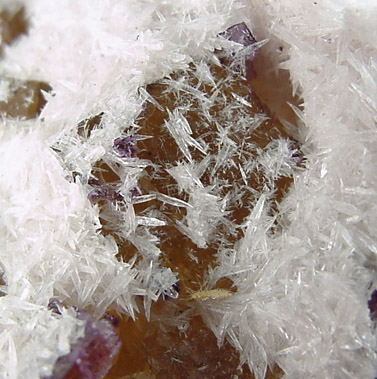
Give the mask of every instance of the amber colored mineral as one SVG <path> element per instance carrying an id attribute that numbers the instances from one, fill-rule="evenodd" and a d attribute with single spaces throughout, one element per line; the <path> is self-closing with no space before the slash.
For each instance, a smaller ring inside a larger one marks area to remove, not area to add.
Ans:
<path id="1" fill-rule="evenodd" d="M 38 81 L 24 81 L 16 79 L 2 77 L 0 80 L 1 92 L 3 96 L 0 100 L 0 113 L 8 117 L 15 117 L 23 119 L 31 119 L 37 117 L 46 103 L 44 92 L 49 92 L 52 88 L 46 83 Z"/>
<path id="2" fill-rule="evenodd" d="M 140 158 L 149 160 L 151 164 L 130 197 L 156 192 L 185 201 L 189 200 L 166 170 L 190 156 L 193 161 L 202 161 L 206 154 L 216 157 L 205 169 L 201 177 L 202 185 L 209 187 L 215 184 L 220 188 L 218 196 L 229 198 L 228 219 L 241 226 L 258 192 L 267 185 L 275 192 L 275 202 L 279 202 L 292 179 L 283 177 L 270 184 L 257 169 L 250 175 L 242 175 L 256 154 L 277 138 L 288 138 L 281 124 L 270 116 L 260 100 L 269 103 L 268 93 L 284 86 L 268 86 L 264 76 L 254 75 L 254 71 L 263 70 L 263 56 L 259 55 L 254 63 L 255 50 L 253 46 L 255 40 L 245 24 L 241 23 L 226 30 L 221 36 L 242 46 L 228 55 L 223 51 L 215 52 L 224 66 L 198 62 L 185 71 L 179 72 L 144 88 L 149 98 L 134 130 L 128 129 L 114 141 L 114 151 L 121 158 Z M 169 222 L 164 226 L 150 229 L 160 239 L 161 259 L 163 264 L 178 274 L 179 299 L 162 298 L 152 306 L 150 321 L 141 311 L 136 321 L 124 316 L 120 324 L 119 334 L 122 344 L 116 363 L 105 378 L 233 378 L 253 378 L 247 366 L 239 367 L 239 354 L 227 341 L 219 348 L 215 337 L 203 321 L 195 304 L 206 296 L 199 294 L 206 280 L 208 269 L 216 266 L 216 256 L 220 243 L 231 247 L 241 235 L 239 230 L 229 231 L 220 226 L 212 238 L 206 246 L 200 248 L 176 225 L 186 217 L 186 210 L 155 200 L 134 206 L 135 214 L 142 216 L 155 212 L 165 215 Z M 111 322 L 103 320 L 95 322 L 83 311 L 80 317 L 86 321 L 85 335 L 71 346 L 71 353 L 58 360 L 51 378 L 101 378 L 107 373 L 120 346 L 120 342 Z M 0 78 L 3 96 L 0 100 L 0 113 L 7 117 L 32 118 L 39 114 L 45 103 L 43 92 L 52 90 L 47 84 L 35 81 L 22 81 L 10 78 Z M 91 179 L 89 198 L 93 203 L 118 202 L 126 201 L 117 193 L 117 176 L 100 161 L 97 168 L 108 171 L 94 172 L 98 179 Z M 176 141 L 166 127 L 166 123 L 177 111 L 182 113 L 191 129 L 193 138 L 199 145 L 188 146 L 185 152 L 178 148 Z M 1 12 L 2 23 L 0 29 L 3 45 L 11 43 L 28 29 L 21 9 L 15 13 Z M 131 242 L 119 239 L 115 227 L 105 232 L 112 234 L 119 244 L 120 258 L 129 261 L 138 250 Z M 82 139 L 90 138 L 91 130 L 100 124 L 103 112 L 90 119 L 84 120 L 78 125 L 78 134 Z M 235 289 L 231 280 L 221 279 L 206 294 L 231 294 Z M 283 116 L 289 114 L 293 123 L 292 113 L 286 106 L 286 95 L 274 97 L 279 99 L 277 109 L 283 104 Z M 254 129 L 238 127 L 245 120 L 251 118 L 261 120 Z M 370 301 L 371 315 L 374 314 L 375 295 Z M 257 95 L 250 86 L 250 79 L 260 91 Z M 221 144 L 221 136 L 227 139 L 227 146 Z M 196 147 L 207 145 L 205 153 Z M 238 193 L 233 192 L 234 187 L 243 188 Z M 202 80 L 207 69 L 209 73 L 206 80 Z M 201 100 L 212 99 L 205 104 Z M 219 159 L 224 152 L 225 160 Z"/>
<path id="3" fill-rule="evenodd" d="M 15 41 L 18 37 L 27 32 L 27 21 L 25 17 L 24 9 L 20 7 L 13 10 L 3 9 L 0 13 L 0 24 L 1 48 L 0 52 L 2 52 L 3 45 L 8 45 Z"/>

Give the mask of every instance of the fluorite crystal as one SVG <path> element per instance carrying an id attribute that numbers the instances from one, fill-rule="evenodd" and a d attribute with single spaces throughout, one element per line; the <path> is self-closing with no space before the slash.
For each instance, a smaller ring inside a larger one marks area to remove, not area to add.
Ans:
<path id="1" fill-rule="evenodd" d="M 193 63 L 188 70 L 174 73 L 169 77 L 143 88 L 152 101 L 146 103 L 135 130 L 127 129 L 122 136 L 114 140 L 113 150 L 122 160 L 140 158 L 151 162 L 135 188 L 130 189 L 130 199 L 125 199 L 118 190 L 121 186 L 118 176 L 103 162 L 98 162 L 98 179 L 90 178 L 88 198 L 94 203 L 99 203 L 103 217 L 106 209 L 104 203 L 134 201 L 140 194 L 161 193 L 171 202 L 155 199 L 145 203 L 133 202 L 136 216 L 147 217 L 153 214 L 164 214 L 167 224 L 150 228 L 150 232 L 160 240 L 161 262 L 178 274 L 178 280 L 152 307 L 150 321 L 141 313 L 135 321 L 125 316 L 120 324 L 120 338 L 123 342 L 118 360 L 106 378 L 232 378 L 252 378 L 246 365 L 240 368 L 238 352 L 226 341 L 220 349 L 215 337 L 202 320 L 195 303 L 204 297 L 198 295 L 206 281 L 208 269 L 216 267 L 216 255 L 219 248 L 232 246 L 240 236 L 239 229 L 229 230 L 213 218 L 213 228 L 205 235 L 198 222 L 197 235 L 193 235 L 189 224 L 188 210 L 172 205 L 171 198 L 190 203 L 190 197 L 179 188 L 169 170 L 184 160 L 194 162 L 204 161 L 206 156 L 212 157 L 199 176 L 202 185 L 208 188 L 219 188 L 218 192 L 200 193 L 201 198 L 208 197 L 208 211 L 216 202 L 210 203 L 215 198 L 228 198 L 224 218 L 240 226 L 247 216 L 256 194 L 268 185 L 278 203 L 292 179 L 284 175 L 271 184 L 251 163 L 273 141 L 286 136 L 280 124 L 269 117 L 247 81 L 254 75 L 253 60 L 256 54 L 255 39 L 244 22 L 229 28 L 219 36 L 240 45 L 237 49 L 215 52 L 224 66 L 220 68 L 204 62 Z M 111 315 L 100 321 L 94 321 L 86 311 L 78 311 L 78 317 L 86 322 L 85 335 L 72 345 L 70 354 L 59 358 L 50 379 L 67 378 L 101 378 L 108 372 L 121 345 L 115 329 L 119 321 Z M 39 114 L 45 102 L 42 91 L 52 90 L 47 84 L 34 81 L 24 82 L 3 77 L 1 85 L 8 90 L 7 97 L 0 100 L 0 111 L 7 116 L 33 118 Z M 10 26 L 1 30 L 3 43 L 10 43 L 27 28 L 20 11 L 14 15 L 4 14 L 0 15 Z M 103 112 L 79 123 L 77 133 L 80 138 L 87 140 L 95 128 L 101 127 Z M 138 251 L 131 241 L 119 239 L 114 223 L 106 232 L 114 235 L 119 244 L 120 259 L 129 260 Z M 212 287 L 213 293 L 225 293 L 230 296 L 235 289 L 230 279 L 219 279 Z M 298 148 L 292 148 L 291 158 L 301 162 L 302 156 Z M 49 307 L 58 314 L 64 305 L 53 300 Z M 173 122 L 181 126 L 180 133 L 168 126 Z M 242 188 L 237 193 L 233 188 Z"/>
<path id="2" fill-rule="evenodd" d="M 206 326 L 199 315 L 191 318 L 189 323 L 177 327 L 173 324 L 166 322 L 151 322 L 146 335 L 145 342 L 145 347 L 148 358 L 149 365 L 156 378 L 190 378 L 194 379 L 199 377 L 204 378 L 232 378 L 235 374 L 239 378 L 250 378 L 251 376 L 246 365 L 242 370 L 239 366 L 239 357 L 236 351 L 226 342 L 220 349 L 217 345 L 216 337 Z M 168 310 L 164 309 L 165 315 Z"/>
<path id="3" fill-rule="evenodd" d="M 85 333 L 83 337 L 79 338 L 77 342 L 71 345 L 71 350 L 69 354 L 59 358 L 55 365 L 53 373 L 48 379 L 99 379 L 105 376 L 113 364 L 113 360 L 118 352 L 120 347 L 120 340 L 115 330 L 114 325 L 115 321 L 109 321 L 105 319 L 94 321 L 88 313 L 84 311 L 77 311 L 77 317 L 85 322 Z M 61 304 L 50 302 L 50 308 L 58 312 Z"/>
<path id="4" fill-rule="evenodd" d="M 236 42 L 246 47 L 254 44 L 257 42 L 256 40 L 247 26 L 244 22 L 231 26 L 224 32 L 219 35 L 231 41 Z"/>
<path id="5" fill-rule="evenodd" d="M 238 69 L 249 81 L 255 74 L 253 60 L 257 52 L 256 44 L 256 40 L 244 22 L 237 24 L 230 27 L 224 32 L 219 35 L 229 41 L 236 42 L 244 47 L 235 52 L 230 51 L 218 51 L 217 54 L 224 63 L 226 62 L 230 63 L 231 67 Z M 227 59 L 230 54 L 231 62 Z"/>
<path id="6" fill-rule="evenodd" d="M 19 9 L 15 8 L 12 12 L 11 10 L 3 9 L 0 13 L 0 25 L 1 45 L 1 49 L 5 45 L 11 44 L 13 42 L 21 35 L 26 33 L 28 27 L 27 22 L 25 18 L 24 10 L 21 6 Z"/>
<path id="7" fill-rule="evenodd" d="M 103 185 L 99 185 L 89 192 L 88 197 L 91 202 L 94 203 L 105 200 L 115 201 L 115 200 L 119 201 L 123 200 L 123 198 L 121 194 L 109 186 Z"/>
<path id="8" fill-rule="evenodd" d="M 134 158 L 136 157 L 137 149 L 137 138 L 134 136 L 127 136 L 122 138 L 120 137 L 114 140 L 114 149 L 120 157 L 125 158 Z"/>

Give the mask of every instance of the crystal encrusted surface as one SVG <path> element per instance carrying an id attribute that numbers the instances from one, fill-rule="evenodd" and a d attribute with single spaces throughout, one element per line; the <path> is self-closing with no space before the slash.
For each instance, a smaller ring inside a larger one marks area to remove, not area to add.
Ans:
<path id="1" fill-rule="evenodd" d="M 252 48 L 248 53 L 236 49 L 224 62 L 237 58 L 237 65 L 220 65 L 206 60 L 194 62 L 187 70 L 174 73 L 169 77 L 140 89 L 140 95 L 145 97 L 145 108 L 138 120 L 113 142 L 113 151 L 127 165 L 132 159 L 145 161 L 145 169 L 134 187 L 124 192 L 116 167 L 109 167 L 103 162 L 96 167 L 109 172 L 93 172 L 95 177 L 88 183 L 92 188 L 88 194 L 89 199 L 100 206 L 104 229 L 116 237 L 120 247 L 120 257 L 127 260 L 138 253 L 138 264 L 160 264 L 176 273 L 178 280 L 160 291 L 158 287 L 166 278 L 150 285 L 161 297 L 158 303 L 153 305 L 149 322 L 141 315 L 136 322 L 129 319 L 122 322 L 121 335 L 124 345 L 117 363 L 108 377 L 139 376 L 183 378 L 190 377 L 252 377 L 247 366 L 240 368 L 238 352 L 227 342 L 219 349 L 215 337 L 202 320 L 196 302 L 230 296 L 234 290 L 231 280 L 221 279 L 212 281 L 207 271 L 215 266 L 219 249 L 231 248 L 240 236 L 241 228 L 250 207 L 261 190 L 268 188 L 277 203 L 290 182 L 290 167 L 295 164 L 295 145 L 286 137 L 280 124 L 270 118 L 247 82 L 239 74 L 249 76 L 250 62 L 255 53 Z M 85 336 L 71 347 L 71 354 L 63 357 L 57 362 L 52 378 L 101 377 L 108 371 L 119 343 L 107 322 L 88 320 Z M 1 85 L 9 91 L 0 104 L 0 109 L 7 117 L 36 118 L 44 104 L 43 91 L 50 91 L 50 86 L 34 81 L 25 82 L 4 78 Z M 137 219 L 137 227 L 126 236 L 117 227 L 117 208 L 125 205 L 133 209 Z M 229 29 L 223 36 L 247 48 L 256 42 L 243 23 Z M 79 138 L 90 138 L 91 131 L 100 125 L 103 112 L 77 125 Z M 265 163 L 264 157 L 274 156 L 285 151 L 279 170 Z M 153 258 L 145 252 L 151 245 L 156 249 Z"/>
<path id="2" fill-rule="evenodd" d="M 188 290 L 196 291 L 202 288 L 208 267 L 215 265 L 217 249 L 231 247 L 240 236 L 241 228 L 249 209 L 261 191 L 271 191 L 271 208 L 280 200 L 289 184 L 292 167 L 298 163 L 297 145 L 286 136 L 280 124 L 270 118 L 265 112 L 256 95 L 244 80 L 227 68 L 200 62 L 187 70 L 148 86 L 145 90 L 149 96 L 144 109 L 136 124 L 125 131 L 126 136 L 118 138 L 114 144 L 117 155 L 122 140 L 122 151 L 130 158 L 137 154 L 137 158 L 146 162 L 146 168 L 140 176 L 133 194 L 128 194 L 136 216 L 142 221 L 135 231 L 121 241 L 121 255 L 126 259 L 130 259 L 136 250 L 140 250 L 140 236 L 148 231 L 154 236 L 160 259 L 175 272 L 179 273 L 182 290 L 181 295 L 186 295 Z M 110 181 L 114 193 L 121 185 L 117 173 L 95 172 L 105 192 L 105 183 Z M 107 203 L 103 207 L 102 219 L 111 221 L 116 207 Z M 107 199 L 110 203 L 114 196 L 108 195 Z M 88 196 L 94 197 L 92 189 Z"/>
<path id="3" fill-rule="evenodd" d="M 211 277 L 210 273 L 216 266 L 217 252 L 232 248 L 242 234 L 242 226 L 250 208 L 262 190 L 271 194 L 271 215 L 290 184 L 292 169 L 303 160 L 297 144 L 287 137 L 281 125 L 270 117 L 249 85 L 231 65 L 218 65 L 204 61 L 192 63 L 187 70 L 175 73 L 164 79 L 139 90 L 145 100 L 144 110 L 135 123 L 124 131 L 124 135 L 114 141 L 115 153 L 129 162 L 136 157 L 147 164 L 132 194 L 124 194 L 133 206 L 135 217 L 142 220 L 133 233 L 122 239 L 120 230 L 112 230 L 108 226 L 116 210 L 116 202 L 109 198 L 102 203 L 103 226 L 118 239 L 121 258 L 128 260 L 138 254 L 138 262 L 158 260 L 177 274 L 179 293 L 178 301 L 165 296 L 152 306 L 149 322 L 142 316 L 135 322 L 129 319 L 123 321 L 121 328 L 123 344 L 119 360 L 108 376 L 114 378 L 120 375 L 146 375 L 157 378 L 214 377 L 253 377 L 247 367 L 239 367 L 238 353 L 228 341 L 219 349 L 216 339 L 201 318 L 198 303 L 210 299 L 216 301 L 231 295 L 236 289 L 230 279 Z M 110 182 L 113 188 L 121 188 L 119 169 L 107 166 L 103 162 L 98 166 L 101 171 L 94 173 L 102 186 Z M 147 254 L 147 248 L 155 247 L 156 257 Z M 142 235 L 149 239 L 149 244 L 142 244 Z"/>

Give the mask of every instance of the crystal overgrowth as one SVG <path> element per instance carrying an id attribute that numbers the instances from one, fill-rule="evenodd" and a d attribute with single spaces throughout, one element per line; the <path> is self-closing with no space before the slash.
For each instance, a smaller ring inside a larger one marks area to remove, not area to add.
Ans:
<path id="1" fill-rule="evenodd" d="M 257 42 L 247 26 L 243 21 L 242 23 L 237 24 L 230 27 L 224 32 L 219 34 L 221 37 L 240 45 L 240 46 L 232 51 L 226 51 L 225 55 L 223 50 L 217 51 L 217 54 L 223 62 L 228 62 L 230 66 L 237 70 L 249 80 L 255 76 L 254 66 L 252 61 L 256 54 L 259 46 L 256 42 Z M 232 57 L 229 63 L 229 55 Z"/>
<path id="2" fill-rule="evenodd" d="M 126 166 L 140 162 L 146 166 L 134 182 L 138 193 L 132 199 L 125 194 L 124 201 L 131 203 L 137 227 L 127 233 L 112 221 L 118 217 L 123 205 L 109 201 L 100 208 L 106 232 L 117 235 L 122 259 L 129 260 L 135 252 L 139 257 L 139 267 L 161 263 L 178 275 L 180 289 L 179 300 L 166 300 L 178 295 L 170 296 L 166 287 L 162 295 L 169 305 L 155 304 L 149 312 L 149 303 L 144 303 L 151 322 L 126 322 L 124 345 L 118 367 L 112 368 L 112 377 L 127 369 L 124 361 L 140 362 L 137 371 L 128 371 L 129 375 L 144 369 L 162 377 L 168 372 L 178 378 L 182 369 L 195 374 L 212 375 L 239 375 L 248 378 L 250 374 L 246 366 L 243 375 L 238 369 L 237 351 L 228 342 L 225 349 L 218 349 L 216 341 L 198 313 L 197 303 L 209 300 L 217 302 L 233 294 L 236 290 L 231 280 L 217 275 L 215 270 L 219 252 L 231 250 L 241 236 L 249 204 L 253 204 L 262 192 L 268 193 L 271 217 L 289 185 L 293 171 L 298 169 L 300 151 L 297 143 L 288 138 L 279 122 L 270 117 L 240 71 L 230 64 L 234 52 L 224 50 L 220 53 L 229 60 L 221 66 L 204 60 L 193 63 L 188 69 L 174 73 L 163 79 L 138 90 L 145 102 L 143 109 L 136 122 L 124 131 L 125 137 L 118 137 L 114 143 L 115 152 Z M 132 171 L 121 165 L 107 165 L 108 172 L 104 171 L 105 166 L 102 162 L 93 173 L 99 180 L 120 189 Z M 175 309 L 176 318 L 183 318 L 181 323 L 172 320 L 168 310 Z M 121 140 L 125 153 L 119 154 L 117 145 Z M 151 338 L 155 340 L 157 335 L 160 342 L 149 348 Z M 133 359 L 133 350 L 144 352 Z M 202 336 L 206 336 L 207 345 L 203 344 Z M 171 291 L 177 285 L 171 282 Z M 223 361 L 223 366 L 217 363 Z"/>

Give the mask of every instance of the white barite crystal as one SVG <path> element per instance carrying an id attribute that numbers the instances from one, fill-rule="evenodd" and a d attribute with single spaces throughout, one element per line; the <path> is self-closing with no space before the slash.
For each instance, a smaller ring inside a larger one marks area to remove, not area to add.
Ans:
<path id="1" fill-rule="evenodd" d="M 189 203 L 191 207 L 187 209 L 187 213 L 182 221 L 176 221 L 181 231 L 185 234 L 200 248 L 205 248 L 217 235 L 213 233 L 221 222 L 225 214 L 226 202 L 226 198 L 222 201 L 219 197 L 209 193 L 204 189 L 193 189 L 190 193 Z"/>
<path id="2" fill-rule="evenodd" d="M 0 375 L 11 378 L 37 378 L 50 372 L 55 361 L 80 334 L 75 321 L 71 315 L 53 316 L 45 307 L 52 296 L 80 307 L 91 307 L 99 318 L 108 307 L 133 315 L 135 295 L 143 296 L 146 307 L 161 294 L 174 297 L 175 274 L 160 265 L 159 240 L 147 230 L 167 221 L 160 215 L 147 214 L 136 217 L 132 204 L 156 200 L 187 209 L 180 228 L 201 248 L 214 238 L 216 222 L 223 222 L 227 199 L 219 196 L 221 184 L 216 185 L 216 171 L 226 164 L 232 166 L 232 158 L 239 150 L 230 137 L 228 125 L 217 124 L 219 150 L 216 157 L 206 156 L 207 148 L 204 142 L 193 138 L 183 112 L 172 113 L 167 126 L 187 161 L 172 168 L 169 172 L 188 196 L 187 201 L 163 194 L 146 194 L 127 201 L 126 206 L 113 205 L 104 214 L 108 223 L 118 224 L 119 235 L 135 245 L 144 259 L 138 264 L 116 260 L 118 249 L 114 240 L 101 234 L 97 208 L 87 201 L 87 181 L 95 163 L 102 159 L 122 178 L 120 191 L 126 198 L 149 163 L 145 161 L 121 159 L 112 151 L 113 141 L 135 122 L 144 101 L 153 101 L 141 87 L 185 67 L 194 59 L 200 62 L 220 44 L 215 35 L 234 23 L 245 21 L 259 40 L 270 39 L 264 47 L 266 77 L 279 68 L 289 69 L 294 89 L 303 99 L 302 108 L 298 111 L 302 126 L 299 130 L 289 127 L 302 144 L 307 157 L 306 170 L 292 170 L 292 160 L 284 139 L 277 141 L 252 160 L 236 165 L 245 181 L 257 167 L 271 180 L 285 173 L 293 173 L 294 185 L 279 208 L 278 228 L 270 229 L 275 220 L 268 215 L 271 193 L 255 194 L 257 199 L 243 228 L 245 236 L 232 248 L 219 247 L 217 268 L 210 270 L 209 283 L 226 276 L 234 281 L 237 293 L 226 297 L 206 300 L 200 307 L 208 325 L 220 339 L 229 338 L 259 379 L 264 377 L 268 365 L 277 362 L 288 378 L 373 378 L 376 374 L 376 331 L 369 318 L 367 300 L 376 286 L 377 223 L 376 122 L 377 98 L 377 37 L 375 31 L 377 12 L 374 1 L 263 1 L 204 0 L 200 1 L 73 1 L 23 0 L 30 23 L 29 33 L 4 50 L 0 71 L 4 76 L 48 82 L 54 89 L 39 118 L 31 121 L 2 120 L 0 132 L 0 265 L 4 281 L 0 315 Z M 183 81 L 168 79 L 170 88 L 182 89 L 197 99 L 208 122 L 215 122 L 208 111 L 218 95 L 215 90 L 211 99 Z M 77 138 L 77 123 L 105 111 L 101 123 L 88 138 Z M 265 116 L 251 120 L 240 117 L 236 128 L 253 131 Z M 216 87 L 206 65 L 198 63 L 198 80 Z M 246 106 L 245 99 L 234 96 L 234 100 L 223 111 L 230 115 Z M 211 162 L 214 188 L 204 187 L 199 178 Z M 196 148 L 202 156 L 202 162 L 193 161 L 191 153 Z M 0 2 L 1 7 L 14 6 L 14 1 Z M 70 177 L 74 170 L 83 181 Z M 232 196 L 237 197 L 242 190 L 235 188 Z"/>
<path id="3" fill-rule="evenodd" d="M 11 82 L 10 84 L 9 80 L 4 78 L 0 82 L 0 101 L 2 102 L 6 102 L 8 99 L 10 94 L 11 88 L 10 89 Z"/>
<path id="4" fill-rule="evenodd" d="M 178 228 L 186 235 L 200 248 L 205 248 L 217 236 L 214 232 L 219 224 L 224 221 L 223 219 L 226 214 L 226 199 L 222 199 L 218 196 L 210 193 L 214 189 L 209 187 L 205 188 L 201 182 L 200 177 L 203 171 L 209 163 L 209 159 L 206 159 L 197 164 L 181 164 L 167 170 L 172 177 L 177 181 L 180 189 L 185 191 L 189 196 L 188 206 L 186 215 L 182 221 L 177 221 Z"/>
<path id="5" fill-rule="evenodd" d="M 169 120 L 165 121 L 165 125 L 176 142 L 179 148 L 189 162 L 192 162 L 191 152 L 190 154 L 189 146 L 193 146 L 204 154 L 205 154 L 205 150 L 192 136 L 192 131 L 190 126 L 187 120 L 177 108 L 172 113 L 168 109 Z"/>

